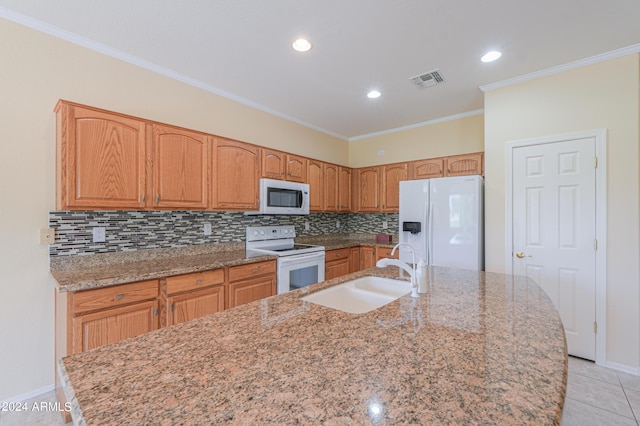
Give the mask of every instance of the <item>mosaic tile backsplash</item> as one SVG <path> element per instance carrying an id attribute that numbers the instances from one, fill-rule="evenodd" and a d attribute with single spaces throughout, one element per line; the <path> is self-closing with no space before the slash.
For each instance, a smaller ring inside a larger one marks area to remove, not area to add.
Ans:
<path id="1" fill-rule="evenodd" d="M 69 256 L 102 253 L 132 251 L 147 249 L 182 247 L 197 244 L 233 242 L 244 241 L 246 226 L 295 225 L 297 236 L 312 236 L 336 233 L 398 234 L 398 213 L 365 214 L 345 213 L 312 213 L 306 216 L 247 216 L 240 212 L 182 211 L 51 211 L 49 215 L 49 227 L 55 229 L 56 233 L 55 243 L 50 245 L 50 256 Z M 106 241 L 102 243 L 93 243 L 93 227 L 106 227 Z M 204 224 L 211 224 L 212 235 L 204 236 Z M 309 229 L 305 231 L 305 225 L 308 221 Z M 382 228 L 386 221 L 388 229 Z M 340 227 L 336 226 L 339 221 Z"/>

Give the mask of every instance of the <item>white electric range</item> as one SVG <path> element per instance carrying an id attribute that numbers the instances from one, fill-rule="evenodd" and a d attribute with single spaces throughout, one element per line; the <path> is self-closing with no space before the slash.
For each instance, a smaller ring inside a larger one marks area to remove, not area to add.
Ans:
<path id="1" fill-rule="evenodd" d="M 277 266 L 277 293 L 281 294 L 316 283 L 324 281 L 325 248 L 321 246 L 295 243 L 295 228 L 292 224 L 283 226 L 246 227 L 246 252 L 248 257 L 264 254 L 278 255 Z"/>

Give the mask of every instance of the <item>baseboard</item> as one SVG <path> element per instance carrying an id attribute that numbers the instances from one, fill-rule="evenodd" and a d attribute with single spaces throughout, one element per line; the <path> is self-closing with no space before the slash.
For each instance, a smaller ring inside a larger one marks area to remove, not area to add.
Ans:
<path id="1" fill-rule="evenodd" d="M 47 386 L 39 388 L 29 392 L 12 397 L 0 402 L 2 404 L 12 402 L 22 402 L 39 396 L 45 394 L 54 390 L 54 384 L 52 384 Z"/>
<path id="2" fill-rule="evenodd" d="M 608 368 L 626 373 L 631 375 L 640 376 L 640 368 L 637 368 L 613 362 L 607 362 L 604 366 Z"/>

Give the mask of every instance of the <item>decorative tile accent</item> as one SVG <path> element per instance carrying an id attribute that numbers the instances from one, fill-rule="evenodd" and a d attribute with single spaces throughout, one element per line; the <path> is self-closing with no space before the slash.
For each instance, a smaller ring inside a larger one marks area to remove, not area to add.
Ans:
<path id="1" fill-rule="evenodd" d="M 341 233 L 360 233 L 373 234 L 380 233 L 398 235 L 398 214 L 383 214 L 313 213 L 307 216 L 282 216 L 276 215 L 248 216 L 240 212 L 184 211 L 51 211 L 49 215 L 49 227 L 56 229 L 56 242 L 50 245 L 50 256 L 69 256 L 90 254 L 134 251 L 148 249 L 185 247 L 190 245 L 235 242 L 242 242 L 245 238 L 245 228 L 249 226 L 294 225 L 298 236 L 311 236 Z M 106 241 L 102 243 L 93 243 L 92 238 L 93 227 L 106 227 Z M 210 236 L 204 236 L 204 225 L 207 223 L 211 224 L 212 232 Z M 389 229 L 383 229 L 383 224 L 386 220 Z M 309 225 L 309 230 L 304 230 L 306 221 Z M 340 228 L 335 226 L 339 220 Z"/>

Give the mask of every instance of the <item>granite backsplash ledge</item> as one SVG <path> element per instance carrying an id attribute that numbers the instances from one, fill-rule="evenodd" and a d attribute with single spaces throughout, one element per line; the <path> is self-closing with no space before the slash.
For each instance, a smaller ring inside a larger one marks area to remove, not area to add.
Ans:
<path id="1" fill-rule="evenodd" d="M 313 213 L 303 216 L 280 216 L 276 215 L 248 216 L 239 212 L 186 211 L 51 211 L 49 215 L 49 227 L 55 229 L 56 233 L 55 243 L 50 245 L 50 257 L 85 255 L 103 253 L 129 252 L 142 250 L 184 247 L 222 243 L 244 242 L 246 226 L 294 225 L 298 236 L 317 236 L 335 234 L 375 234 L 380 233 L 398 235 L 398 214 L 394 213 Z M 92 239 L 94 227 L 105 227 L 106 242 L 94 243 Z M 204 236 L 204 224 L 211 224 L 211 235 Z"/>

